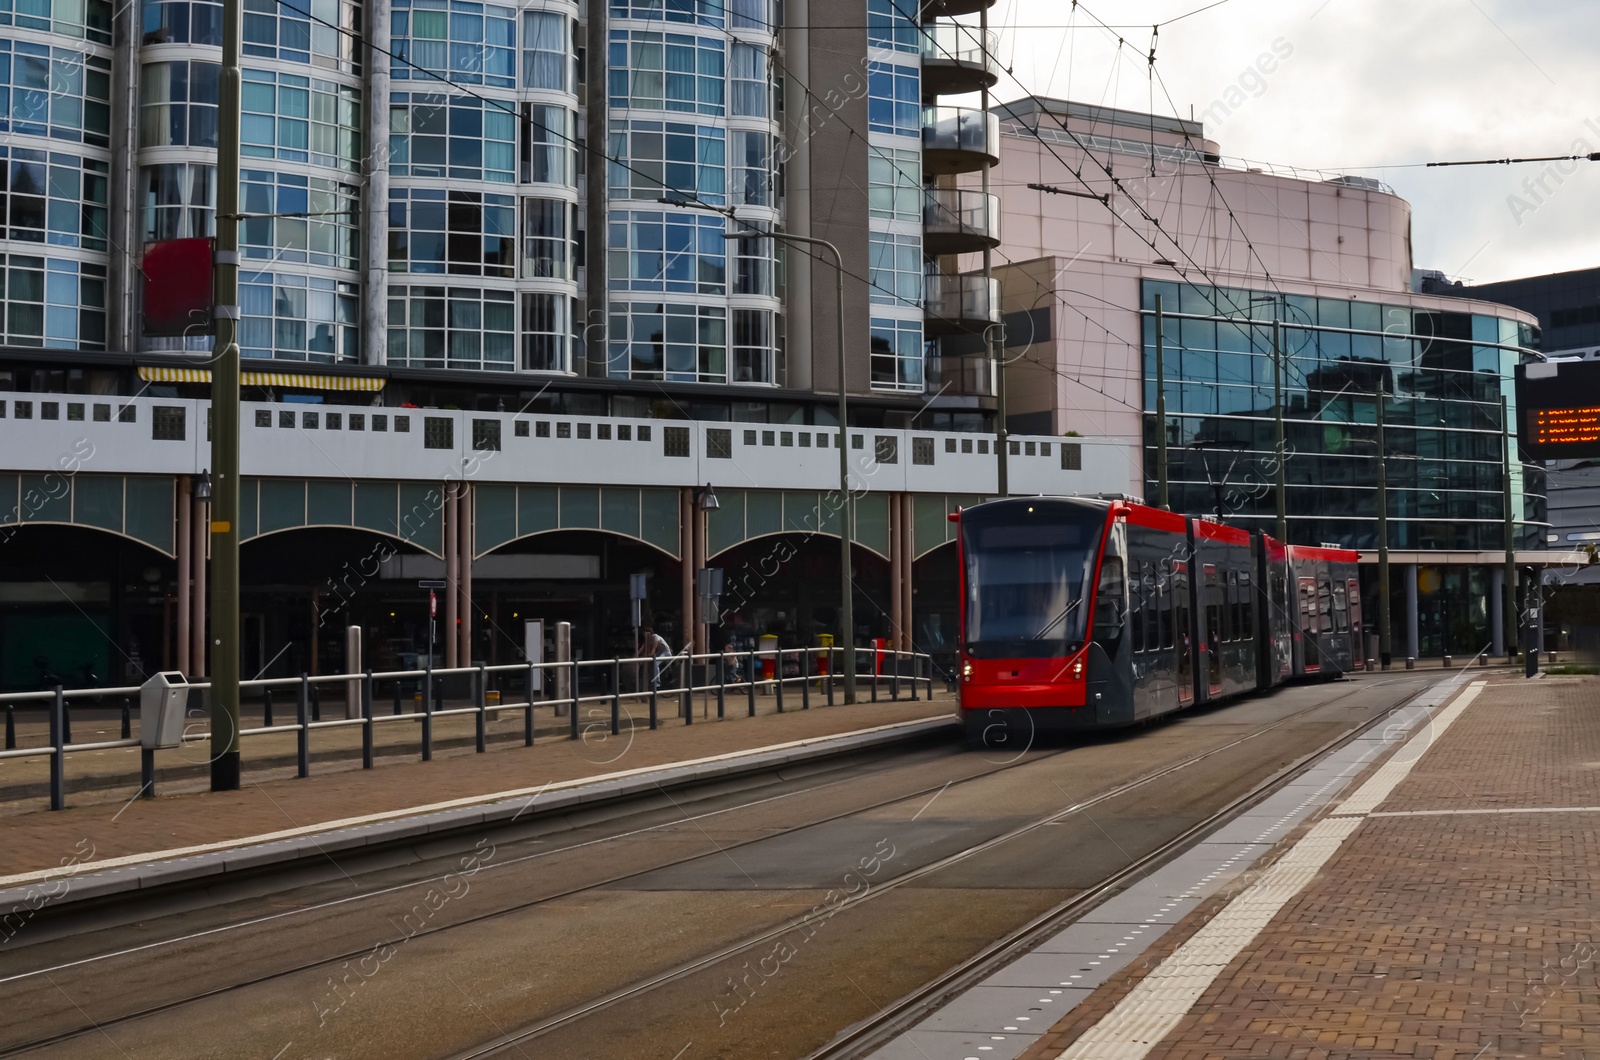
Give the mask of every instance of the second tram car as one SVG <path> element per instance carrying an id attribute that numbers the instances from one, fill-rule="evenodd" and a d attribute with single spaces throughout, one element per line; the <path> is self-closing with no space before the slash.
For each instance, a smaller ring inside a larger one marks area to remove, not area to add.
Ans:
<path id="1" fill-rule="evenodd" d="M 1332 678 L 1353 669 L 1361 630 L 1356 551 L 1288 546 L 1266 535 L 1120 500 L 1043 497 L 991 501 L 958 512 L 961 588 L 960 704 L 969 741 L 993 744 L 1036 731 L 1076 731 L 1117 727 L 1304 677 Z"/>

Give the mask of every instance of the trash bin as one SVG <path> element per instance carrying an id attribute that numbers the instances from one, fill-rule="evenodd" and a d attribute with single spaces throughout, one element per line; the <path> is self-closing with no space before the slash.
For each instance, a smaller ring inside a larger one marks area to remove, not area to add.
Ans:
<path id="1" fill-rule="evenodd" d="M 172 748 L 181 746 L 188 698 L 190 690 L 183 674 L 177 671 L 155 673 L 140 688 L 140 722 L 141 744 L 145 749 Z"/>

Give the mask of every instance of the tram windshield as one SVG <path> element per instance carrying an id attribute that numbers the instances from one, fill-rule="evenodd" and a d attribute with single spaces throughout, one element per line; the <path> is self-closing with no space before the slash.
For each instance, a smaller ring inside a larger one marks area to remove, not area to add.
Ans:
<path id="1" fill-rule="evenodd" d="M 1106 519 L 1105 511 L 1047 502 L 968 509 L 962 516 L 966 603 L 966 652 L 977 658 L 1047 658 L 1068 655 L 1082 648 L 1087 619 L 1086 588 L 1094 585 L 1092 573 Z"/>

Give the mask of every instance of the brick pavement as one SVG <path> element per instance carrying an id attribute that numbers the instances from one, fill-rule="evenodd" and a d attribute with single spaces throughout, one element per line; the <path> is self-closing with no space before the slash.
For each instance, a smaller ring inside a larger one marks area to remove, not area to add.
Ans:
<path id="1" fill-rule="evenodd" d="M 37 810 L 0 818 L 0 876 L 53 868 L 90 849 L 89 861 L 216 842 L 399 809 L 712 756 L 948 714 L 954 710 L 954 697 L 940 692 L 933 700 L 869 703 L 705 721 L 686 727 L 676 720 L 653 732 L 642 726 L 617 737 L 590 740 L 542 739 L 532 747 L 493 747 L 485 754 L 457 751 L 425 763 L 415 760 L 382 764 L 372 770 L 313 771 L 312 777 L 250 781 L 237 793 L 198 792 L 76 805 L 70 791 L 67 810 Z"/>
<path id="2" fill-rule="evenodd" d="M 1600 805 L 1600 679 L 1548 677 L 1535 683 L 1501 674 L 1418 761 L 1413 771 L 1358 829 L 1314 878 L 1228 966 L 1173 1031 L 1147 1055 L 1184 1059 L 1245 1057 L 1571 1057 L 1600 1057 Z M 1213 918 L 1232 895 L 1222 895 L 1197 910 L 1144 959 L 1112 979 L 1023 1055 L 1030 1060 L 1053 1058 L 1117 1004 L 1150 969 Z M 1282 842 L 1275 854 L 1292 848 L 1305 828 Z"/>

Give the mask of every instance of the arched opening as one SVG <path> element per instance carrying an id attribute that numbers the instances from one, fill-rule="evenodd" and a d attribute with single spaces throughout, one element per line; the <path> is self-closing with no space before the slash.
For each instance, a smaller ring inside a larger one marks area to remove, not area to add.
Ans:
<path id="1" fill-rule="evenodd" d="M 821 634 L 839 635 L 841 602 L 838 537 L 820 533 L 789 533 L 758 537 L 728 549 L 709 560 L 708 565 L 724 570 L 724 590 L 718 624 L 712 627 L 711 642 L 714 651 L 731 642 L 737 651 L 749 649 L 762 634 L 778 636 L 780 648 L 817 646 Z M 857 544 L 852 549 L 855 643 L 868 644 L 873 638 L 888 637 L 890 628 L 889 593 L 890 565 L 887 559 Z"/>
<path id="2" fill-rule="evenodd" d="M 952 541 L 931 550 L 915 560 L 912 567 L 913 589 L 912 633 L 915 650 L 931 655 L 942 672 L 954 672 L 959 643 L 959 587 L 958 552 L 956 544 Z"/>
<path id="3" fill-rule="evenodd" d="M 0 691 L 21 691 L 48 688 L 58 683 L 71 687 L 106 686 L 141 681 L 146 673 L 166 666 L 173 652 L 171 617 L 176 593 L 175 560 L 120 533 L 57 523 L 0 526 Z"/>

